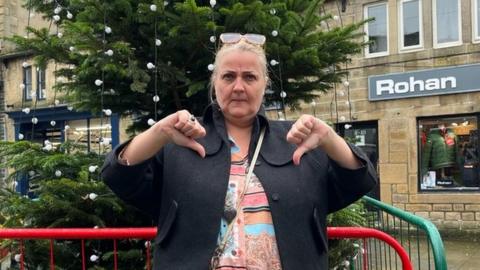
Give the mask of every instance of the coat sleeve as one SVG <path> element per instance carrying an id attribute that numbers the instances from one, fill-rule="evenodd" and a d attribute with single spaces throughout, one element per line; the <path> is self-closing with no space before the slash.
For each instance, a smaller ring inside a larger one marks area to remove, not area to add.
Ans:
<path id="1" fill-rule="evenodd" d="M 118 197 L 127 203 L 150 215 L 157 222 L 161 200 L 160 202 L 163 170 L 163 151 L 161 151 L 155 156 L 150 159 L 138 164 L 130 166 L 123 165 L 117 160 L 118 155 L 121 151 L 129 142 L 129 140 L 113 149 L 107 156 L 103 165 L 101 172 L 102 179 Z"/>
<path id="2" fill-rule="evenodd" d="M 328 212 L 331 213 L 339 210 L 345 207 L 359 199 L 377 185 L 377 175 L 373 166 L 362 150 L 349 143 L 349 146 L 356 157 L 360 159 L 363 164 L 361 168 L 352 170 L 341 167 L 336 162 L 329 158 L 328 179 Z"/>

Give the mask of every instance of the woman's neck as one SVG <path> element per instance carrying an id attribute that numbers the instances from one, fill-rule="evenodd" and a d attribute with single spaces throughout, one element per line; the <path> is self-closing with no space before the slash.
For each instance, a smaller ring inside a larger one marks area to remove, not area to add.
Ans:
<path id="1" fill-rule="evenodd" d="M 247 156 L 251 137 L 251 133 L 253 128 L 253 124 L 245 125 L 240 124 L 236 123 L 232 123 L 228 121 L 225 121 L 226 125 L 227 133 L 232 137 L 236 144 L 240 149 L 240 153 L 237 154 L 242 157 Z"/>

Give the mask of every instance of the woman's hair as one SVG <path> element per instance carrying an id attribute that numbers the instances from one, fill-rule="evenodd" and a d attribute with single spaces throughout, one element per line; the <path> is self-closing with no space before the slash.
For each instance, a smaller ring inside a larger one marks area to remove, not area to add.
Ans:
<path id="1" fill-rule="evenodd" d="M 250 52 L 254 53 L 257 57 L 259 61 L 263 74 L 262 74 L 267 82 L 267 85 L 269 85 L 270 81 L 268 76 L 266 55 L 264 50 L 261 46 L 249 43 L 242 38 L 239 42 L 232 44 L 224 44 L 217 52 L 215 57 L 214 68 L 210 79 L 209 94 L 210 102 L 213 102 L 213 95 L 215 90 L 214 86 L 214 82 L 218 72 L 218 65 L 224 56 L 230 53 L 235 51 L 246 52 Z"/>

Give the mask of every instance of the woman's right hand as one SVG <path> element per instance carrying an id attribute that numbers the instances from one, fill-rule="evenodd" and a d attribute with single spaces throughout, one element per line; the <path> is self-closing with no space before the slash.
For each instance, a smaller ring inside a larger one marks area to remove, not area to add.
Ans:
<path id="1" fill-rule="evenodd" d="M 162 137 L 169 142 L 172 142 L 180 146 L 189 148 L 197 152 L 200 156 L 205 157 L 205 148 L 194 139 L 204 137 L 206 134 L 205 128 L 197 121 L 193 115 L 186 110 L 181 110 L 166 117 L 156 123 L 152 128 Z"/>

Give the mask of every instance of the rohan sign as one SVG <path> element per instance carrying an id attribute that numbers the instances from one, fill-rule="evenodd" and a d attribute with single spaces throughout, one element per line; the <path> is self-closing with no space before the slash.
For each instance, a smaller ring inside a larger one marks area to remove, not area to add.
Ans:
<path id="1" fill-rule="evenodd" d="M 449 94 L 478 91 L 480 90 L 480 64 L 470 65 L 410 72 L 384 75 L 371 76 L 368 78 L 369 86 L 369 100 L 373 101 L 380 100 L 394 99 L 436 95 Z"/>

